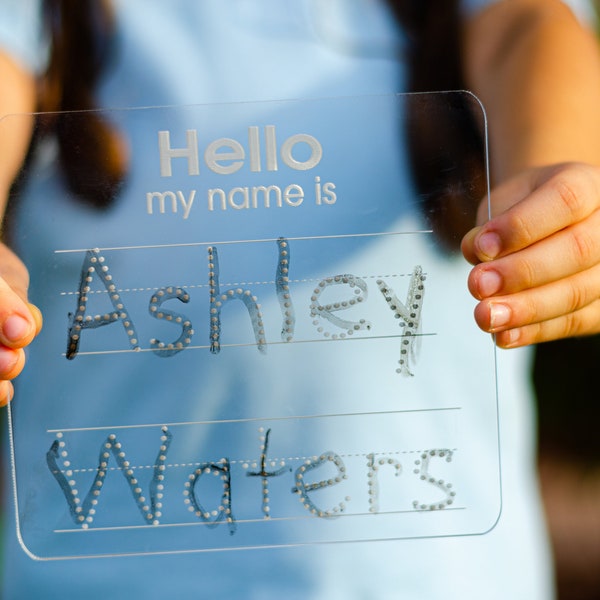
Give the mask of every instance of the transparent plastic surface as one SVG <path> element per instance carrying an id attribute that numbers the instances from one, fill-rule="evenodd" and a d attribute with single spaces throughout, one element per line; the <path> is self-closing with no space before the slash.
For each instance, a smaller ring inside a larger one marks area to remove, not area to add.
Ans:
<path id="1" fill-rule="evenodd" d="M 478 101 L 466 92 L 123 110 L 95 113 L 118 128 L 131 156 L 129 170 L 112 205 L 102 210 L 90 208 L 65 187 L 52 144 L 44 143 L 25 174 L 22 195 L 45 193 L 43 215 L 24 200 L 16 215 L 40 226 L 17 231 L 16 244 L 32 272 L 31 300 L 45 313 L 44 329 L 32 345 L 9 415 L 18 532 L 25 551 L 39 559 L 228 549 L 485 533 L 496 525 L 501 503 L 494 343 L 476 328 L 466 284 L 468 266 L 459 254 L 447 249 L 444 194 L 415 185 L 409 136 L 441 117 L 460 131 L 463 119 L 474 117 L 484 138 L 486 121 Z M 464 152 L 452 130 L 438 139 L 425 163 L 435 170 L 462 169 Z M 475 207 L 481 183 L 465 177 L 460 195 Z M 89 114 L 62 115 L 74 130 L 84 132 Z M 3 127 L 28 116 L 10 116 L 0 122 Z M 59 229 L 58 237 L 46 239 L 45 230 Z M 57 220 L 63 210 L 69 214 L 68 224 Z M 432 218 L 435 201 L 441 218 Z"/>

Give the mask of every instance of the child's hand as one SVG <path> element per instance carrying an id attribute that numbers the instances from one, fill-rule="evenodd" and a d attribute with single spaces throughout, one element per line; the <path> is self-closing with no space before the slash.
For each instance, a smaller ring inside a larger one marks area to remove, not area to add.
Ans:
<path id="1" fill-rule="evenodd" d="M 24 265 L 13 252 L 4 245 L 0 243 L 0 406 L 4 406 L 13 397 L 13 387 L 11 382 L 22 370 L 25 364 L 25 358 L 24 347 L 28 345 L 41 330 L 42 318 L 40 311 L 33 305 L 27 302 L 28 273 Z"/>
<path id="2" fill-rule="evenodd" d="M 529 170 L 501 184 L 491 192 L 492 219 L 469 232 L 462 241 L 463 255 L 474 265 L 468 280 L 469 291 L 480 301 L 475 310 L 476 323 L 484 330 L 496 334 L 496 342 L 500 347 L 511 348 L 560 338 L 600 332 L 600 168 L 583 164 L 564 164 Z M 487 205 L 479 213 L 487 212 Z"/>

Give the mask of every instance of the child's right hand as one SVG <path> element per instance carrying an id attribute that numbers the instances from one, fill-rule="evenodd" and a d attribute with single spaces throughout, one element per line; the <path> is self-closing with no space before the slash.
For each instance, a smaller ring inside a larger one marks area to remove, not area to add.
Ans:
<path id="1" fill-rule="evenodd" d="M 29 280 L 27 269 L 21 261 L 8 247 L 0 243 L 0 407 L 5 405 L 12 399 L 13 391 L 12 380 L 21 372 L 25 364 L 25 354 L 24 349 L 35 337 L 42 328 L 42 317 L 39 309 L 27 301 L 27 291 Z"/>

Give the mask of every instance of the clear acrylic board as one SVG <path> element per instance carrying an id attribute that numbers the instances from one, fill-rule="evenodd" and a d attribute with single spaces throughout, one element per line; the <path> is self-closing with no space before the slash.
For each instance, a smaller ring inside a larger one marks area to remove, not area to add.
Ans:
<path id="1" fill-rule="evenodd" d="M 131 158 L 128 174 L 111 207 L 99 211 L 84 205 L 61 184 L 50 144 L 28 168 L 23 189 L 44 189 L 48 202 L 38 231 L 21 232 L 16 240 L 32 273 L 31 299 L 45 313 L 44 329 L 31 346 L 9 415 L 18 532 L 25 551 L 39 559 L 214 550 L 487 533 L 496 524 L 501 508 L 495 353 L 492 340 L 476 328 L 466 282 L 469 267 L 459 253 L 447 250 L 440 228 L 446 218 L 431 218 L 431 194 L 414 185 L 408 134 L 442 116 L 460 130 L 463 119 L 474 117 L 485 137 L 485 117 L 477 100 L 466 92 L 118 110 L 96 113 L 120 130 Z M 448 156 L 462 169 L 458 135 L 445 135 L 425 162 L 433 169 L 446 170 Z M 66 208 L 70 216 L 59 245 L 47 244 L 42 232 Z M 62 115 L 74 130 L 86 129 L 86 113 Z M 467 196 L 482 183 L 465 180 L 460 188 Z M 3 128 L 29 116 L 9 116 L 0 122 Z"/>

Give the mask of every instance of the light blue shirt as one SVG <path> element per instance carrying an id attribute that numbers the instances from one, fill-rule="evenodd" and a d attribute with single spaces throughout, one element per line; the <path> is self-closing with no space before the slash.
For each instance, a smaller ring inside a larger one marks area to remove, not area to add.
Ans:
<path id="1" fill-rule="evenodd" d="M 505 470 L 503 516 L 498 526 L 485 536 L 314 546 L 253 551 L 50 562 L 33 562 L 18 546 L 13 528 L 7 528 L 3 584 L 5 597 L 84 598 L 177 597 L 193 593 L 209 598 L 302 598 L 340 600 L 364 598 L 521 598 L 545 600 L 551 587 L 548 554 L 533 477 L 533 431 L 527 385 L 527 353 L 512 352 L 501 357 L 502 460 Z M 258 3 L 247 0 L 194 2 L 175 0 L 167 5 L 157 0 L 121 0 L 116 3 L 120 60 L 109 73 L 99 92 L 101 107 L 154 106 L 395 93 L 404 88 L 404 68 L 396 59 L 403 40 L 383 3 L 364 0 L 354 3 L 268 0 Z M 20 249 L 32 275 L 32 298 L 45 297 L 48 282 L 39 276 L 47 268 L 47 249 L 87 243 L 78 235 L 95 224 L 99 231 L 110 230 L 118 220 L 133 224 L 138 214 L 133 194 L 109 213 L 97 214 L 69 199 L 53 166 L 51 146 L 36 164 L 36 175 L 20 201 L 17 236 L 28 241 Z M 19 18 L 0 18 L 0 42 L 36 71 L 45 60 L 33 3 L 23 1 Z M 59 374 L 44 372 L 43 355 L 30 363 L 31 373 L 44 373 L 43 379 L 23 376 L 20 393 L 33 399 L 42 386 L 50 398 Z M 390 163 L 402 165 L 404 151 L 396 133 L 381 127 L 382 155 L 391 154 Z M 138 392 L 140 380 L 115 371 L 100 380 L 108 399 L 112 385 L 130 386 L 132 397 Z M 354 183 L 359 198 L 387 193 L 389 185 L 378 187 L 357 171 Z M 448 385 L 477 380 L 474 365 L 463 360 L 458 371 L 448 374 Z M 463 290 L 466 266 L 457 260 L 449 269 L 447 285 Z M 248 385 L 243 371 L 216 394 L 231 397 L 237 386 Z M 410 189 L 410 176 L 399 165 L 392 189 Z M 40 401 L 33 412 L 52 416 L 52 402 Z M 0 9 L 9 15 L 17 8 L 12 2 L 3 2 Z M 106 408 L 88 406 L 91 421 Z M 304 382 L 296 374 L 290 389 L 302 389 Z M 479 9 L 486 2 L 469 2 L 469 10 Z M 136 189 L 135 155 L 131 189 Z M 357 137 L 368 122 L 356 123 Z M 341 402 L 352 402 L 351 392 L 341 398 Z M 72 282 L 63 281 L 60 289 L 73 287 Z M 384 244 L 375 255 L 387 256 Z M 132 127 L 132 136 L 144 134 Z M 307 352 L 306 363 L 315 359 Z M 322 224 L 331 230 L 335 223 Z M 400 216 L 389 213 L 390 221 Z"/>

